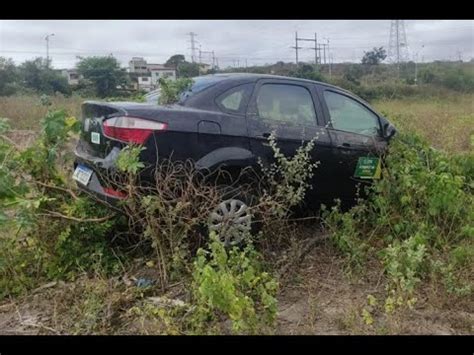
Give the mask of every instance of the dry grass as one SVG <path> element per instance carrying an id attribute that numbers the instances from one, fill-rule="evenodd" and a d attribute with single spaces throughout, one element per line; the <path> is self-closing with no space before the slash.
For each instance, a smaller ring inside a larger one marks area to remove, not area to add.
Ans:
<path id="1" fill-rule="evenodd" d="M 13 130 L 38 130 L 40 126 L 40 120 L 47 114 L 47 107 L 41 105 L 40 98 L 39 96 L 12 96 L 8 97 L 0 97 L 0 117 L 6 118 L 10 119 L 10 124 Z M 52 109 L 65 109 L 71 116 L 79 117 L 80 113 L 80 105 L 85 99 L 79 96 L 65 97 L 61 95 L 51 97 Z"/>
<path id="2" fill-rule="evenodd" d="M 406 131 L 414 131 L 425 137 L 435 147 L 439 149 L 443 149 L 451 153 L 470 152 L 474 151 L 474 95 L 470 94 L 460 95 L 439 98 L 425 99 L 414 98 L 380 101 L 374 102 L 374 107 L 380 112 L 386 115 L 398 127 Z"/>
<path id="3" fill-rule="evenodd" d="M 452 152 L 468 152 L 474 150 L 474 94 L 460 94 L 428 99 L 411 98 L 375 101 L 374 106 L 379 112 L 383 113 L 400 128 L 407 131 L 416 131 L 428 139 L 435 147 Z M 39 126 L 39 121 L 46 114 L 47 108 L 41 105 L 39 96 L 13 96 L 11 97 L 0 97 L 0 117 L 9 118 L 13 129 L 22 130 L 37 130 Z M 65 108 L 69 114 L 78 117 L 80 113 L 80 105 L 85 99 L 78 96 L 64 97 L 59 95 L 52 98 L 52 105 L 53 109 Z"/>

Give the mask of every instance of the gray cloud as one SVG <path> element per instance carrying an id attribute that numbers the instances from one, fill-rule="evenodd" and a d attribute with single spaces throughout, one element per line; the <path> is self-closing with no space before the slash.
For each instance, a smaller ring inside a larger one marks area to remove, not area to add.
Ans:
<path id="1" fill-rule="evenodd" d="M 50 41 L 50 54 L 55 68 L 73 67 L 79 56 L 114 54 L 125 66 L 131 56 L 144 56 L 148 61 L 162 63 L 173 54 L 180 53 L 190 57 L 189 31 L 197 33 L 197 39 L 203 51 L 214 51 L 221 67 L 231 65 L 238 60 L 242 66 L 246 61 L 248 65 L 271 63 L 281 60 L 287 62 L 296 60 L 293 48 L 296 30 L 299 37 L 313 38 L 316 31 L 320 41 L 329 40 L 333 62 L 352 61 L 359 61 L 365 51 L 375 46 L 388 46 L 390 20 L 210 20 L 74 20 L 39 20 L 17 21 L 1 20 L 0 25 L 0 56 L 9 57 L 19 63 L 25 60 L 46 55 L 44 36 L 50 33 L 56 34 Z M 466 61 L 474 57 L 474 21 L 448 20 L 405 20 L 407 39 L 412 57 L 417 53 L 426 60 L 438 59 L 453 60 L 460 56 Z M 314 60 L 314 51 L 310 49 L 312 42 L 301 42 L 300 60 Z"/>

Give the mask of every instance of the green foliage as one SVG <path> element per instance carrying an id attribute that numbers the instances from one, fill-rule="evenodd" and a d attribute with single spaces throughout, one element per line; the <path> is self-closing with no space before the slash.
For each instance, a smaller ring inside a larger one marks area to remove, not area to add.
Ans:
<path id="1" fill-rule="evenodd" d="M 93 57 L 81 58 L 77 66 L 78 71 L 95 91 L 95 94 L 99 97 L 105 97 L 116 96 L 119 87 L 125 87 L 128 82 L 125 70 L 121 68 L 117 59 L 111 56 L 105 57 Z"/>
<path id="2" fill-rule="evenodd" d="M 315 69 L 314 65 L 306 64 L 302 63 L 304 64 L 299 65 L 296 70 L 289 72 L 289 76 L 301 78 L 310 80 L 319 81 L 326 81 L 324 77 L 320 72 L 319 70 Z"/>
<path id="3" fill-rule="evenodd" d="M 34 60 L 26 61 L 20 65 L 18 69 L 21 82 L 24 87 L 35 91 L 39 93 L 48 94 L 53 94 L 57 92 L 65 94 L 70 94 L 71 92 L 66 78 L 62 76 L 59 72 L 52 69 L 48 66 L 46 61 L 41 58 L 37 58 Z"/>
<path id="4" fill-rule="evenodd" d="M 161 105 L 165 105 L 172 104 L 178 102 L 180 98 L 180 94 L 184 92 L 190 88 L 193 84 L 193 80 L 188 78 L 181 78 L 174 81 L 169 79 L 160 78 L 159 81 L 160 88 L 159 103 Z"/>
<path id="5" fill-rule="evenodd" d="M 146 149 L 146 148 L 139 146 L 129 145 L 120 151 L 119 155 L 116 162 L 116 166 L 119 171 L 124 173 L 136 175 L 139 171 L 145 167 L 144 163 L 139 160 L 140 155 L 142 151 Z"/>
<path id="6" fill-rule="evenodd" d="M 262 271 L 261 257 L 250 243 L 242 251 L 235 247 L 230 250 L 226 250 L 221 242 L 212 233 L 210 244 L 210 251 L 208 252 L 203 249 L 198 249 L 197 258 L 194 264 L 193 283 L 193 290 L 196 307 L 196 323 L 202 326 L 207 322 L 223 321 L 230 319 L 232 323 L 232 331 L 241 334 L 252 334 L 263 330 L 262 327 L 273 325 L 276 318 L 277 304 L 275 297 L 278 285 L 276 281 L 266 272 Z"/>
<path id="7" fill-rule="evenodd" d="M 303 200 L 307 189 L 311 188 L 309 182 L 315 170 L 320 162 L 311 163 L 311 153 L 318 138 L 318 134 L 306 143 L 300 146 L 292 157 L 285 156 L 277 145 L 275 132 L 272 132 L 268 138 L 269 144 L 273 152 L 274 160 L 271 164 L 264 162 L 260 159 L 258 161 L 264 177 L 264 181 L 267 186 L 261 199 L 264 204 L 269 206 L 274 213 L 281 218 L 285 216 L 291 208 L 300 204 Z"/>
<path id="8" fill-rule="evenodd" d="M 428 259 L 435 260 L 450 250 L 462 260 L 462 255 L 468 255 L 473 242 L 474 199 L 466 165 L 459 164 L 458 159 L 453 159 L 445 153 L 432 148 L 418 136 L 399 134 L 391 143 L 388 154 L 385 158 L 386 165 L 383 170 L 383 178 L 373 185 L 367 201 L 360 201 L 358 205 L 345 213 L 330 213 L 325 219 L 337 247 L 352 260 L 358 260 L 357 264 L 361 265 L 360 248 L 367 242 L 371 248 L 379 251 L 387 275 L 390 294 L 387 309 L 391 309 L 405 302 L 409 305 L 415 301 L 409 297 L 420 280 L 428 275 L 434 268 L 423 261 Z M 462 276 L 462 267 L 453 262 L 447 264 L 439 260 L 438 265 L 444 265 L 444 274 L 453 279 Z"/>
<path id="9" fill-rule="evenodd" d="M 386 301 L 386 312 L 391 313 L 394 309 L 394 299 L 398 305 L 402 305 L 405 300 L 408 306 L 412 306 L 417 299 L 411 297 L 416 287 L 420 280 L 419 276 L 422 272 L 422 267 L 426 252 L 426 248 L 423 237 L 416 235 L 402 241 L 396 240 L 382 251 L 384 267 L 389 281 L 387 285 L 387 289 L 390 295 Z"/>
<path id="10" fill-rule="evenodd" d="M 200 75 L 199 65 L 196 63 L 190 63 L 185 61 L 180 63 L 179 63 L 177 67 L 177 73 L 179 77 L 184 78 L 190 78 L 195 77 Z"/>
<path id="11" fill-rule="evenodd" d="M 177 54 L 172 56 L 165 62 L 165 66 L 168 67 L 178 68 L 180 64 L 185 63 L 185 59 L 184 55 L 181 54 Z"/>
<path id="12" fill-rule="evenodd" d="M 18 71 L 12 59 L 8 59 L 0 56 L 0 96 L 6 96 L 11 95 L 15 93 L 17 89 L 15 85 L 18 79 Z"/>
<path id="13" fill-rule="evenodd" d="M 60 170 L 58 158 L 66 159 L 67 164 L 71 164 L 61 152 L 71 135 L 78 131 L 79 125 L 76 119 L 67 115 L 65 111 L 49 111 L 42 121 L 41 135 L 32 147 L 20 151 L 0 134 L 0 222 L 2 226 L 0 234 L 0 297 L 18 294 L 32 287 L 44 278 L 73 277 L 80 271 L 93 271 L 98 267 L 105 272 L 113 272 L 118 265 L 117 260 L 106 241 L 112 230 L 117 230 L 118 220 L 111 218 L 109 210 L 90 199 L 76 196 L 68 189 Z M 4 133 L 8 128 L 5 120 L 0 120 L 0 132 Z"/>
<path id="14" fill-rule="evenodd" d="M 364 52 L 364 55 L 361 61 L 363 65 L 377 65 L 379 64 L 387 57 L 385 49 L 383 47 L 379 47 L 379 48 L 374 47 L 372 51 Z"/>
<path id="15" fill-rule="evenodd" d="M 419 82 L 427 84 L 433 84 L 446 87 L 453 90 L 467 92 L 474 92 L 474 71 L 471 66 L 459 65 L 453 65 L 455 64 L 448 65 L 444 63 L 431 63 L 420 68 L 419 73 Z"/>
<path id="16" fill-rule="evenodd" d="M 324 224 L 331 234 L 331 241 L 336 248 L 346 257 L 350 268 L 360 271 L 366 262 L 369 246 L 366 239 L 367 236 L 359 229 L 359 220 L 364 217 L 367 208 L 362 204 L 357 205 L 349 211 L 345 212 L 341 212 L 340 201 L 336 201 L 338 202 L 328 210 L 323 204 L 322 209 L 322 213 Z"/>
<path id="17" fill-rule="evenodd" d="M 80 124 L 78 120 L 74 117 L 68 117 L 67 112 L 63 110 L 49 111 L 41 121 L 41 135 L 36 145 L 32 146 L 21 152 L 19 156 L 19 160 L 22 164 L 24 169 L 33 177 L 42 181 L 46 182 L 50 180 L 61 181 L 61 177 L 57 173 L 56 161 L 60 155 L 67 139 L 73 135 L 79 132 Z"/>
<path id="18" fill-rule="evenodd" d="M 343 79 L 355 85 L 360 85 L 360 80 L 364 74 L 364 72 L 363 68 L 359 65 L 350 65 L 344 68 Z"/>
<path id="19" fill-rule="evenodd" d="M 52 236 L 56 236 L 56 241 L 54 245 L 49 245 L 52 249 L 50 258 L 47 265 L 47 274 L 49 278 L 66 277 L 72 278 L 79 271 L 92 271 L 99 270 L 104 273 L 108 274 L 118 271 L 119 261 L 113 252 L 108 239 L 117 228 L 120 222 L 118 219 L 107 219 L 102 221 L 96 222 L 87 221 L 90 218 L 99 220 L 110 215 L 110 211 L 106 207 L 87 197 L 82 197 L 72 201 L 62 208 L 66 216 L 87 220 L 85 222 L 63 223 L 60 225 L 56 224 L 54 229 L 43 231 L 43 238 L 47 236 L 47 232 L 51 232 Z"/>

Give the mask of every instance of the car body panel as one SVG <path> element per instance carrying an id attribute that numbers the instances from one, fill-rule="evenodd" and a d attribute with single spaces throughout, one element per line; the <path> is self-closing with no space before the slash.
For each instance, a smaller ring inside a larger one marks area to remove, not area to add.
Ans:
<path id="1" fill-rule="evenodd" d="M 140 159 L 151 166 L 160 159 L 185 160 L 194 160 L 198 169 L 215 169 L 220 166 L 241 168 L 249 166 L 257 167 L 258 158 L 266 165 L 274 162 L 273 152 L 268 143 L 268 135 L 274 130 L 278 146 L 285 155 L 292 156 L 302 144 L 317 136 L 314 149 L 311 153 L 312 161 L 320 163 L 311 182 L 310 199 L 324 200 L 339 197 L 345 198 L 354 194 L 357 179 L 353 177 L 358 158 L 364 156 L 380 155 L 386 147 L 388 141 L 381 135 L 373 137 L 339 130 L 332 128 L 323 90 L 330 90 L 348 96 L 366 107 L 380 119 L 381 133 L 390 123 L 379 115 L 366 103 L 349 92 L 331 85 L 303 79 L 254 74 L 218 74 L 216 79 L 210 80 L 211 84 L 182 96 L 178 104 L 161 106 L 156 103 L 107 102 L 85 101 L 82 107 L 83 130 L 76 151 L 77 161 L 91 165 L 95 169 L 113 169 L 119 152 L 127 144 L 104 136 L 102 129 L 104 120 L 118 116 L 127 116 L 167 123 L 167 130 L 155 131 L 145 143 Z M 307 125 L 278 124 L 265 122 L 258 117 L 256 98 L 261 86 L 274 83 L 299 86 L 307 90 L 314 104 L 315 122 Z M 228 111 L 220 105 L 218 97 L 237 88 L 244 88 L 242 106 L 236 111 Z M 144 174 L 151 173 L 151 167 Z M 97 134 L 101 137 L 98 143 Z"/>

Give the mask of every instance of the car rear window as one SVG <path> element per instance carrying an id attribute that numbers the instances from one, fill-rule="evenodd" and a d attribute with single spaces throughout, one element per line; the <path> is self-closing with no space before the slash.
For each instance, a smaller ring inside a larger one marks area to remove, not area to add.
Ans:
<path id="1" fill-rule="evenodd" d="M 193 78 L 193 83 L 189 90 L 186 91 L 182 93 L 180 98 L 180 102 L 183 102 L 188 98 L 212 86 L 225 79 L 225 76 L 200 76 L 202 77 L 197 77 Z"/>

